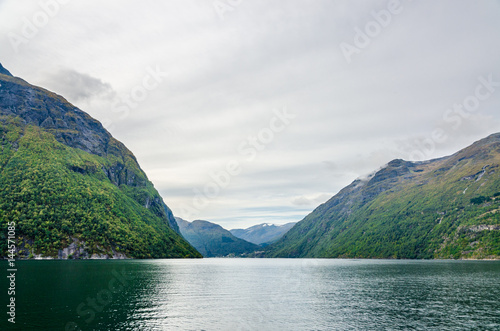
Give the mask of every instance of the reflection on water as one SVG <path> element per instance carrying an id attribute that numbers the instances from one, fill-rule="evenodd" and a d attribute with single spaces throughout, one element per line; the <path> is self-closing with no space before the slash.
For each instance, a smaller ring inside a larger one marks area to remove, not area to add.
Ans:
<path id="1" fill-rule="evenodd" d="M 269 330 L 368 330 L 385 329 L 448 330 L 469 329 L 500 330 L 500 262 L 480 261 L 407 261 L 379 260 L 258 259 L 205 259 L 199 260 L 85 261 L 18 261 L 17 328 L 12 330 Z M 11 327 L 4 318 L 0 325 L 2 330 Z"/>

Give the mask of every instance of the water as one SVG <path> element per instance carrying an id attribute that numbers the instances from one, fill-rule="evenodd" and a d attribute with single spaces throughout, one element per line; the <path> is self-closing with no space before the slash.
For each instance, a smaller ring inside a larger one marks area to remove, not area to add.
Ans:
<path id="1" fill-rule="evenodd" d="M 0 330 L 248 330 L 500 330 L 500 262 L 484 261 L 423 261 L 280 259 L 205 259 L 201 260 L 57 261 L 17 261 L 16 328 L 6 322 L 6 313 L 1 313 Z M 3 278 L 1 293 L 8 287 Z M 3 293 L 3 308 L 7 299 Z"/>

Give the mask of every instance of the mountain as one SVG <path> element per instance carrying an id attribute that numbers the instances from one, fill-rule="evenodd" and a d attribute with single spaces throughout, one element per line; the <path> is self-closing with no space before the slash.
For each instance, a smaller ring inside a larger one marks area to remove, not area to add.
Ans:
<path id="1" fill-rule="evenodd" d="M 0 74 L 1 74 L 13 77 L 11 73 L 6 69 L 3 67 L 1 63 L 0 64 Z"/>
<path id="2" fill-rule="evenodd" d="M 283 225 L 279 225 L 269 224 L 265 223 L 253 226 L 246 229 L 234 229 L 230 231 L 234 236 L 245 240 L 258 245 L 266 245 L 278 240 L 280 238 L 296 224 L 296 222 L 291 222 Z"/>
<path id="3" fill-rule="evenodd" d="M 216 224 L 207 221 L 197 220 L 190 222 L 184 220 L 180 218 L 176 217 L 176 220 L 183 236 L 205 257 L 243 256 L 260 249 L 261 247 L 234 236 L 227 230 Z"/>
<path id="4" fill-rule="evenodd" d="M 500 257 L 500 135 L 496 133 L 450 156 L 425 162 L 410 162 L 396 159 L 366 179 L 358 179 L 309 214 L 276 243 L 269 247 L 266 256 L 271 257 L 416 258 L 496 259 Z"/>
<path id="5" fill-rule="evenodd" d="M 0 246 L 3 257 L 7 251 L 8 224 L 15 223 L 18 253 L 20 257 L 86 258 L 91 257 L 173 258 L 201 256 L 180 234 L 172 213 L 140 167 L 135 157 L 123 144 L 112 137 L 99 122 L 58 95 L 13 76 L 2 66 L 0 72 Z"/>

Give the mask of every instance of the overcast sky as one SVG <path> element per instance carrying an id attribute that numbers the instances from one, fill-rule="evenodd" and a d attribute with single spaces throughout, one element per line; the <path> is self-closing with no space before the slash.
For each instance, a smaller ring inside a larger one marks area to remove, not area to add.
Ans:
<path id="1" fill-rule="evenodd" d="M 300 220 L 316 207 L 357 178 L 365 176 L 393 159 L 420 160 L 448 155 L 500 129 L 500 1 L 392 1 L 220 0 L 132 1 L 56 0 L 26 1 L 0 0 L 0 62 L 16 76 L 65 96 L 68 100 L 100 121 L 135 154 L 140 164 L 175 215 L 189 220 L 206 219 L 229 229 L 245 227 L 264 222 L 281 224 Z"/>

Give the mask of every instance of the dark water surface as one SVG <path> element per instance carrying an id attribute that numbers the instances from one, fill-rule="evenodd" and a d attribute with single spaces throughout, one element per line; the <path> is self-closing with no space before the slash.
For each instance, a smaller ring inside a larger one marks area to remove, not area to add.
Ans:
<path id="1" fill-rule="evenodd" d="M 158 260 L 18 261 L 16 285 L 16 328 L 7 322 L 7 282 L 4 276 L 1 283 L 3 309 L 0 330 L 263 330 L 500 330 L 500 262 L 486 261 L 429 261 L 278 259 L 204 259 L 200 260 Z M 4 260 L 4 271 L 8 264 Z"/>

